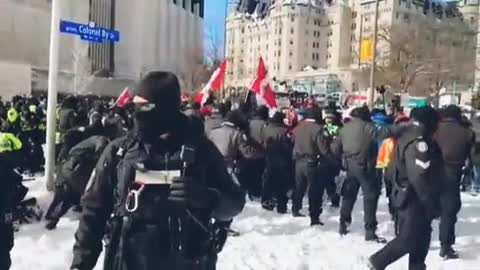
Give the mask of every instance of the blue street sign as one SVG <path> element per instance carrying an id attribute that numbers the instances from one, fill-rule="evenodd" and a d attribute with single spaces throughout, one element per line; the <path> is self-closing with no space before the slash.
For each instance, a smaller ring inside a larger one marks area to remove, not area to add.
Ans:
<path id="1" fill-rule="evenodd" d="M 96 27 L 95 23 L 91 22 L 88 24 L 82 24 L 74 22 L 62 20 L 60 22 L 60 32 L 70 34 L 76 35 L 80 36 L 82 40 L 93 42 L 97 42 L 110 41 L 118 42 L 120 39 L 120 32 L 112 29 L 108 29 L 100 27 Z"/>

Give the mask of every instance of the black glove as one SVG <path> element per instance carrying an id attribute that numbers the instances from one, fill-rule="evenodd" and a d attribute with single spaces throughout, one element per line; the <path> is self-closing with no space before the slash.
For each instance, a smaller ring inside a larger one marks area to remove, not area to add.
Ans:
<path id="1" fill-rule="evenodd" d="M 210 209 L 215 207 L 218 201 L 220 196 L 219 191 L 209 188 L 204 184 L 199 182 L 192 178 L 188 177 L 175 177 L 170 187 L 170 194 L 168 200 L 173 203 L 177 206 L 185 208 Z"/>

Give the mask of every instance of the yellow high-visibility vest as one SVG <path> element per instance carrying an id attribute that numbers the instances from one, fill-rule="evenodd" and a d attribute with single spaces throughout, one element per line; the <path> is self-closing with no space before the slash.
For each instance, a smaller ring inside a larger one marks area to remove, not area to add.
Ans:
<path id="1" fill-rule="evenodd" d="M 11 152 L 17 151 L 21 149 L 22 147 L 22 142 L 14 135 L 10 133 L 8 133 L 0 132 L 0 153 Z"/>
<path id="2" fill-rule="evenodd" d="M 12 108 L 8 110 L 7 115 L 7 119 L 9 123 L 13 123 L 16 122 L 19 116 L 19 115 L 16 109 L 14 108 Z"/>

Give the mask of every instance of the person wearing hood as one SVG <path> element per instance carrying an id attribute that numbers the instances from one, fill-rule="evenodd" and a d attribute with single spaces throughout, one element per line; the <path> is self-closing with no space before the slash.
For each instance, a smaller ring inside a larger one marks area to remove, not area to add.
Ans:
<path id="1" fill-rule="evenodd" d="M 460 188 L 460 184 L 463 171 L 462 169 L 470 155 L 475 142 L 475 135 L 471 128 L 465 126 L 463 122 L 460 108 L 454 105 L 450 105 L 443 110 L 443 117 L 440 121 L 437 132 L 435 134 L 435 139 L 441 149 L 445 163 L 446 181 L 446 188 L 442 193 L 441 199 L 442 207 L 442 211 L 439 236 L 441 245 L 440 256 L 445 259 L 454 259 L 458 258 L 458 254 L 453 248 L 455 241 L 455 225 L 457 221 L 457 215 L 461 208 Z"/>
<path id="2" fill-rule="evenodd" d="M 237 176 L 242 187 L 249 192 L 252 192 L 251 181 L 248 177 L 249 173 L 245 167 L 245 160 L 253 160 L 259 157 L 260 150 L 259 145 L 253 141 L 245 130 L 245 128 L 248 123 L 243 114 L 243 113 L 238 110 L 228 112 L 225 120 L 219 127 L 212 130 L 209 135 L 209 138 L 219 150 L 223 157 L 227 167 Z"/>
<path id="3" fill-rule="evenodd" d="M 287 193 L 293 186 L 293 162 L 291 153 L 293 147 L 289 132 L 283 122 L 286 115 L 280 112 L 276 112 L 264 128 L 262 136 L 262 144 L 265 150 L 265 157 L 266 163 L 265 176 L 262 193 L 262 207 L 267 210 L 271 211 L 276 207 L 278 213 L 283 214 L 287 213 L 287 204 L 288 200 Z"/>
<path id="4" fill-rule="evenodd" d="M 89 182 L 81 201 L 83 208 L 75 238 L 73 262 L 70 269 L 87 270 L 93 269 L 102 250 L 102 242 L 108 220 L 109 227 L 104 267 L 105 270 L 140 270 L 161 269 L 170 270 L 215 269 L 219 249 L 216 226 L 211 224 L 212 220 L 223 222 L 229 221 L 243 210 L 245 202 L 245 193 L 228 173 L 222 155 L 212 142 L 206 138 L 204 131 L 190 121 L 199 121 L 184 115 L 180 110 L 181 95 L 179 82 L 176 76 L 169 72 L 156 71 L 148 73 L 135 88 L 133 101 L 135 108 L 135 128 L 125 136 L 115 140 L 106 147 L 97 164 L 94 175 Z"/>
<path id="5" fill-rule="evenodd" d="M 369 268 L 373 270 L 384 270 L 391 264 L 408 254 L 408 270 L 426 270 L 425 260 L 430 246 L 432 228 L 431 227 L 432 220 L 440 216 L 440 198 L 443 187 L 443 160 L 441 150 L 433 139 L 433 135 L 438 125 L 438 116 L 434 109 L 429 107 L 414 108 L 411 113 L 413 121 L 403 132 L 396 141 L 393 159 L 393 168 L 395 177 L 393 179 L 393 201 L 397 211 L 398 235 L 384 247 L 369 258 L 368 263 Z"/>
<path id="6" fill-rule="evenodd" d="M 299 124 L 293 131 L 294 142 L 293 153 L 293 158 L 295 161 L 295 188 L 292 207 L 292 215 L 295 217 L 304 217 L 301 213 L 303 198 L 308 186 L 309 214 L 311 222 L 311 226 L 324 225 L 320 220 L 320 215 L 322 212 L 322 203 L 324 190 L 326 185 L 324 176 L 331 159 L 331 154 L 328 143 L 324 136 L 324 129 L 322 125 L 322 110 L 317 107 L 313 107 L 306 110 L 306 119 Z"/>
<path id="7" fill-rule="evenodd" d="M 377 225 L 376 213 L 381 186 L 376 176 L 376 161 L 378 149 L 378 140 L 383 139 L 389 136 L 391 132 L 385 128 L 381 128 L 377 129 L 371 121 L 370 110 L 366 107 L 360 107 L 352 110 L 350 114 L 351 120 L 341 129 L 337 138 L 332 144 L 332 150 L 337 158 L 343 158 L 346 167 L 347 175 L 342 187 L 342 200 L 341 205 L 339 234 L 344 235 L 348 233 L 348 228 L 352 221 L 352 211 L 360 188 L 362 188 L 364 204 L 365 240 L 370 241 L 385 242 L 385 239 L 378 237 L 376 233 Z"/>

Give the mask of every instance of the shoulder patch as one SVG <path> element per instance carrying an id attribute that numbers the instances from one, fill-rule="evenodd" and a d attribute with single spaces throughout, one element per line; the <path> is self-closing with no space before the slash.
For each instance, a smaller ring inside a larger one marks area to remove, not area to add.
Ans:
<path id="1" fill-rule="evenodd" d="M 418 142 L 416 146 L 417 150 L 421 153 L 424 153 L 428 151 L 428 146 L 426 142 L 422 141 Z"/>
<path id="2" fill-rule="evenodd" d="M 415 164 L 425 170 L 429 168 L 430 166 L 430 161 L 425 162 L 418 159 L 416 159 L 415 162 Z"/>

